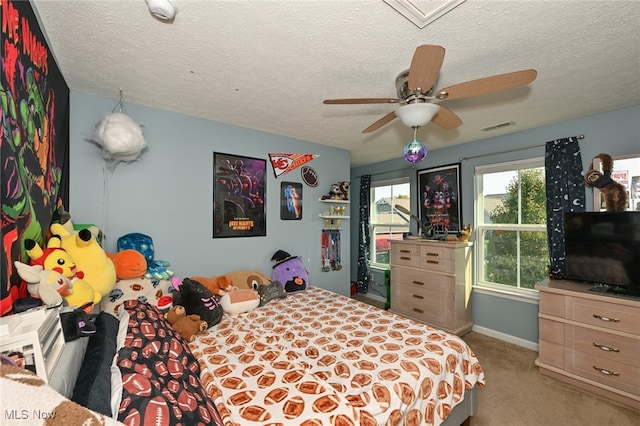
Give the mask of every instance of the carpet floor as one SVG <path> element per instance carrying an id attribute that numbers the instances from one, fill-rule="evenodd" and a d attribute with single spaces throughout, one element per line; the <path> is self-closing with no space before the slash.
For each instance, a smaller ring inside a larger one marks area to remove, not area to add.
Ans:
<path id="1" fill-rule="evenodd" d="M 471 426 L 552 426 L 588 426 L 592 425 L 605 426 L 640 426 L 640 411 L 633 409 L 540 374 L 534 363 L 538 355 L 537 352 L 471 331 L 462 337 L 476 354 L 485 372 L 486 386 L 479 389 L 478 402 L 478 410 L 471 422 Z"/>

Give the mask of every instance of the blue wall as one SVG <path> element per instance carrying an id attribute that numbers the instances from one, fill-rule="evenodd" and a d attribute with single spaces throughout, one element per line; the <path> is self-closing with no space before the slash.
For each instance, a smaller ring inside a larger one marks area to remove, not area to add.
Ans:
<path id="1" fill-rule="evenodd" d="M 474 223 L 474 170 L 476 166 L 544 156 L 544 142 L 570 136 L 586 135 L 580 142 L 584 170 L 588 169 L 593 157 L 602 152 L 615 156 L 640 152 L 640 105 L 568 121 L 475 142 L 432 151 L 422 163 L 413 167 L 401 159 L 401 147 L 397 147 L 398 159 L 352 169 L 351 174 L 353 200 L 357 199 L 360 186 L 359 175 L 372 174 L 372 180 L 382 180 L 402 176 L 410 176 L 413 194 L 416 190 L 417 170 L 459 162 L 461 157 L 490 154 L 486 156 L 461 161 L 461 190 L 463 223 Z M 538 339 L 537 303 L 525 302 L 492 294 L 480 293 L 474 290 L 472 298 L 473 318 L 475 326 L 490 330 L 498 335 L 505 335 L 536 344 Z M 351 221 L 352 259 L 357 259 L 358 226 L 355 219 Z M 586 205 L 588 210 L 592 210 L 593 202 L 592 190 L 586 191 Z M 353 260 L 351 275 L 355 280 L 357 263 Z M 534 145 L 540 146 L 512 152 L 503 152 L 514 149 L 528 147 Z M 428 129 L 422 134 L 428 146 Z M 417 201 L 412 207 L 412 212 L 417 213 Z"/>
<path id="2" fill-rule="evenodd" d="M 347 220 L 343 221 L 342 246 L 342 270 L 322 273 L 320 239 L 324 221 L 318 215 L 328 207 L 318 200 L 328 191 L 331 184 L 341 180 L 349 180 L 350 153 L 344 150 L 223 124 L 161 110 L 125 103 L 123 112 L 142 125 L 149 148 L 136 162 L 118 164 L 113 171 L 107 170 L 96 145 L 87 141 L 104 115 L 112 111 L 118 100 L 71 93 L 70 152 L 70 201 L 67 206 L 75 223 L 96 223 L 106 234 L 105 250 L 115 252 L 117 239 L 127 233 L 140 232 L 151 236 L 155 242 L 155 259 L 168 260 L 177 276 L 186 277 L 193 275 L 214 276 L 237 270 L 260 270 L 270 276 L 273 263 L 270 259 L 278 249 L 300 256 L 309 272 L 311 284 L 343 294 L 349 294 L 350 266 L 349 254 L 350 236 Z M 212 239 L 213 151 L 263 159 L 267 160 L 267 237 Z M 320 156 L 307 164 L 316 170 L 320 179 L 319 187 L 313 188 L 303 185 L 303 219 L 298 221 L 280 220 L 280 185 L 282 181 L 302 182 L 299 168 L 276 179 L 268 157 L 268 153 L 312 153 Z"/>

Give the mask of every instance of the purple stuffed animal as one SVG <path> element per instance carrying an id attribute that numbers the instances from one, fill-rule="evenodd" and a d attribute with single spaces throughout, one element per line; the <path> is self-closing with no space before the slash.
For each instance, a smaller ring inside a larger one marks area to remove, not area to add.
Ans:
<path id="1" fill-rule="evenodd" d="M 282 250 L 278 250 L 271 259 L 277 261 L 273 268 L 271 279 L 274 281 L 278 281 L 284 285 L 284 288 L 287 293 L 293 293 L 302 291 L 307 288 L 309 281 L 309 277 L 308 272 L 299 256 L 292 256 L 288 253 Z"/>

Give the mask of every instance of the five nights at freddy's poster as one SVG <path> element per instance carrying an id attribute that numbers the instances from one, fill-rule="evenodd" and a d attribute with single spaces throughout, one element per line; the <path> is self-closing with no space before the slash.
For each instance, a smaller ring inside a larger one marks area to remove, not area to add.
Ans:
<path id="1" fill-rule="evenodd" d="M 266 165 L 266 160 L 221 153 L 214 153 L 214 180 L 213 203 L 213 238 L 266 236 L 266 211 L 265 207 L 266 181 L 265 177 Z"/>

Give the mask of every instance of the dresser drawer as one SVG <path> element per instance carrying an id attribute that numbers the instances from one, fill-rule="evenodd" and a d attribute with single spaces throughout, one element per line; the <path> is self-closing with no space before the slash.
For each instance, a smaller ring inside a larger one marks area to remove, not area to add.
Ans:
<path id="1" fill-rule="evenodd" d="M 557 294 L 550 293 L 543 291 L 539 291 L 539 311 L 541 314 L 545 314 L 563 318 L 565 317 L 565 296 Z"/>
<path id="2" fill-rule="evenodd" d="M 590 355 L 640 368 L 639 362 L 640 346 L 640 338 L 636 339 L 621 336 L 587 328 L 571 325 L 565 325 L 566 330 L 565 335 L 566 339 L 565 344 L 567 348 Z"/>
<path id="3" fill-rule="evenodd" d="M 565 348 L 565 355 L 566 371 L 576 374 L 589 380 L 640 396 L 640 367 L 613 361 L 607 358 L 586 354 L 569 348 Z"/>
<path id="4" fill-rule="evenodd" d="M 565 310 L 566 318 L 578 322 L 624 332 L 640 335 L 640 310 L 634 307 L 601 300 L 596 301 L 589 299 L 567 296 L 565 299 Z"/>
<path id="5" fill-rule="evenodd" d="M 423 289 L 404 288 L 399 292 L 395 292 L 392 296 L 391 307 L 393 311 L 406 316 L 437 327 L 452 329 L 455 324 L 455 310 L 454 308 L 455 298 L 453 294 Z"/>
<path id="6" fill-rule="evenodd" d="M 419 291 L 422 289 L 451 293 L 455 292 L 455 280 L 453 276 L 430 273 L 426 271 L 411 269 L 399 268 L 395 268 L 392 275 L 392 291 L 411 291 Z"/>
<path id="7" fill-rule="evenodd" d="M 395 265 L 413 267 L 420 267 L 420 249 L 418 246 L 410 244 L 392 244 L 391 251 L 391 264 Z"/>
<path id="8" fill-rule="evenodd" d="M 430 245 L 421 247 L 421 262 L 420 266 L 426 270 L 450 273 L 455 273 L 455 252 L 451 247 L 435 245 Z"/>
<path id="9" fill-rule="evenodd" d="M 565 324 L 562 322 L 554 321 L 547 319 L 539 318 L 539 339 L 542 340 L 560 345 L 565 345 Z"/>

